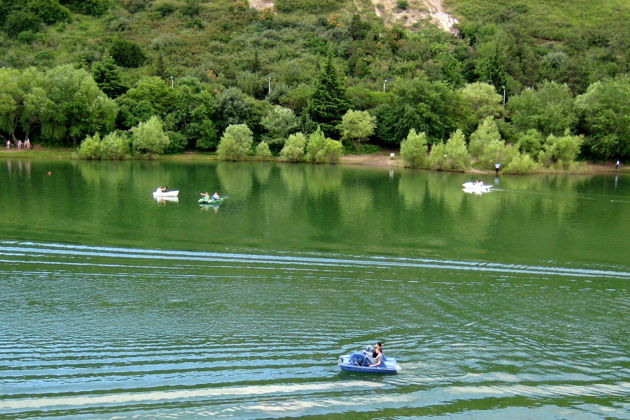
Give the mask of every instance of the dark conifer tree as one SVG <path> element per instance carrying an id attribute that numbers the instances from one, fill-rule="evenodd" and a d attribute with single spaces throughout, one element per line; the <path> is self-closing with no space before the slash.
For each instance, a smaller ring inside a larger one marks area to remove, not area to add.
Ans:
<path id="1" fill-rule="evenodd" d="M 307 109 L 310 120 L 320 125 L 325 134 L 328 136 L 338 137 L 338 131 L 337 126 L 345 113 L 349 108 L 348 100 L 346 99 L 345 92 L 339 81 L 332 61 L 332 57 L 329 55 L 317 78 L 315 85 L 315 89 L 308 103 Z"/>
<path id="2" fill-rule="evenodd" d="M 101 61 L 94 63 L 92 70 L 93 78 L 101 90 L 110 98 L 116 98 L 125 92 L 127 88 L 121 80 L 120 69 L 115 63 L 112 57 L 107 54 Z"/>

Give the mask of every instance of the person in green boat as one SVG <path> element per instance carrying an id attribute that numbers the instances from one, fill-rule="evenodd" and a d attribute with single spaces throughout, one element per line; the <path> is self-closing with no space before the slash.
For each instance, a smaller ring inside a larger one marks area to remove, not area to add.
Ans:
<path id="1" fill-rule="evenodd" d="M 215 192 L 212 197 L 212 200 L 218 200 L 220 198 L 217 192 Z"/>

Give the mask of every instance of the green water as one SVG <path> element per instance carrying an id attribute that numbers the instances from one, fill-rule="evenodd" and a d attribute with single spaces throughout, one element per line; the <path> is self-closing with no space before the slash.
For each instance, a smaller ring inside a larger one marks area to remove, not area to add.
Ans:
<path id="1" fill-rule="evenodd" d="M 0 418 L 270 418 L 293 417 L 363 418 L 630 418 L 630 176 L 550 176 L 481 178 L 496 188 L 480 197 L 462 192 L 467 175 L 310 165 L 140 162 L 110 163 L 0 160 Z M 397 375 L 382 376 L 341 373 L 336 365 L 338 356 L 382 339 L 386 355 L 397 358 L 403 370 Z M 155 200 L 150 193 L 160 184 L 180 191 L 177 202 Z M 204 191 L 229 196 L 219 207 L 200 206 L 196 201 Z"/>

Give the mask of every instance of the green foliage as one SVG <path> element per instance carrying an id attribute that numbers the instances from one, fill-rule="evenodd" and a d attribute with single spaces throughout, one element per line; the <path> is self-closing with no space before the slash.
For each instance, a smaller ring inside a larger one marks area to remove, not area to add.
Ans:
<path id="1" fill-rule="evenodd" d="M 267 143 L 263 141 L 256 146 L 256 156 L 264 160 L 272 156 L 272 154 Z"/>
<path id="2" fill-rule="evenodd" d="M 476 158 L 480 158 L 484 152 L 485 149 L 492 143 L 501 141 L 501 135 L 496 124 L 493 117 L 487 117 L 470 136 L 469 149 L 472 156 Z"/>
<path id="3" fill-rule="evenodd" d="M 341 139 L 344 141 L 354 142 L 356 147 L 361 143 L 365 141 L 374 134 L 375 128 L 375 120 L 377 119 L 366 111 L 360 111 L 348 110 L 344 115 L 339 126 L 339 130 L 341 134 Z"/>
<path id="4" fill-rule="evenodd" d="M 562 136 L 549 135 L 547 139 L 543 150 L 539 156 L 539 161 L 548 166 L 554 165 L 565 169 L 569 167 L 573 164 L 579 153 L 582 144 L 584 140 L 582 136 L 577 136 L 571 135 L 568 131 Z"/>
<path id="5" fill-rule="evenodd" d="M 493 117 L 497 119 L 505 115 L 505 111 L 502 105 L 502 96 L 497 93 L 495 89 L 491 84 L 478 82 L 468 84 L 457 91 L 458 95 L 458 104 L 459 124 L 463 131 L 468 134 L 472 133 L 486 117 Z"/>
<path id="6" fill-rule="evenodd" d="M 124 135 L 113 132 L 106 135 L 103 139 L 101 145 L 101 159 L 106 160 L 118 160 L 126 158 L 130 152 L 130 148 L 129 139 Z"/>
<path id="7" fill-rule="evenodd" d="M 81 159 L 94 160 L 101 160 L 101 140 L 100 136 L 97 132 L 96 134 L 87 136 L 81 143 L 79 150 L 79 156 Z"/>
<path id="8" fill-rule="evenodd" d="M 445 144 L 441 143 L 434 145 L 429 154 L 428 161 L 429 168 L 440 170 L 451 170 L 464 171 L 470 167 L 470 156 L 466 144 L 465 135 L 461 130 L 457 130 L 448 140 Z"/>
<path id="9" fill-rule="evenodd" d="M 52 24 L 58 22 L 66 22 L 70 20 L 70 11 L 65 7 L 59 4 L 58 0 L 26 0 L 26 8 L 35 14 L 46 24 Z"/>
<path id="10" fill-rule="evenodd" d="M 326 135 L 336 135 L 338 132 L 337 126 L 341 120 L 341 116 L 347 111 L 349 106 L 344 91 L 338 79 L 332 60 L 332 56 L 329 55 L 315 82 L 315 88 L 312 95 L 309 100 L 307 111 L 309 116 L 312 121 L 318 124 Z"/>
<path id="11" fill-rule="evenodd" d="M 336 10 L 339 6 L 339 0 L 275 0 L 275 6 L 278 11 L 285 13 L 295 12 L 318 13 L 323 13 Z"/>
<path id="12" fill-rule="evenodd" d="M 545 135 L 562 133 L 567 129 L 572 129 L 576 120 L 572 97 L 567 85 L 563 85 L 553 82 L 545 82 L 535 90 L 529 88 L 511 98 L 508 104 L 508 108 L 511 112 L 511 121 L 518 131 L 534 129 Z"/>
<path id="13" fill-rule="evenodd" d="M 391 144 L 397 144 L 406 137 L 410 129 L 425 132 L 429 143 L 433 143 L 445 138 L 456 129 L 455 111 L 456 107 L 456 94 L 448 85 L 442 82 L 432 82 L 423 77 L 397 83 L 394 89 L 395 96 L 391 102 L 377 108 L 373 111 L 377 118 L 377 133 L 382 140 Z"/>
<path id="14" fill-rule="evenodd" d="M 423 167 L 426 162 L 428 148 L 426 135 L 424 132 L 418 133 L 413 129 L 411 129 L 406 139 L 401 142 L 400 150 L 400 154 L 406 165 L 415 168 Z"/>
<path id="15" fill-rule="evenodd" d="M 125 92 L 128 89 L 122 81 L 120 69 L 111 57 L 107 55 L 100 61 L 93 64 L 92 69 L 92 74 L 95 81 L 101 90 L 111 98 L 116 98 Z"/>
<path id="16" fill-rule="evenodd" d="M 141 47 L 134 42 L 122 39 L 115 39 L 112 43 L 109 49 L 109 53 L 116 63 L 118 65 L 129 68 L 135 68 L 144 64 L 146 60 L 146 57 Z"/>
<path id="17" fill-rule="evenodd" d="M 152 116 L 147 122 L 141 122 L 136 126 L 131 128 L 132 138 L 132 146 L 134 154 L 144 154 L 149 155 L 162 153 L 166 150 L 170 143 L 170 139 L 163 130 L 162 122 L 158 116 Z"/>
<path id="18" fill-rule="evenodd" d="M 545 141 L 544 137 L 541 133 L 534 129 L 530 129 L 525 132 L 522 132 L 517 135 L 517 146 L 519 150 L 523 153 L 528 155 L 535 160 L 537 160 L 539 154 L 543 149 Z"/>
<path id="19" fill-rule="evenodd" d="M 78 139 L 98 131 L 112 131 L 117 111 L 115 102 L 107 97 L 100 89 L 89 73 L 82 69 L 76 69 L 69 65 L 53 67 L 44 74 L 43 87 L 47 99 L 40 102 L 39 117 L 42 133 L 45 138 L 65 144 L 69 143 L 76 146 Z"/>
<path id="20" fill-rule="evenodd" d="M 280 156 L 284 159 L 293 162 L 297 162 L 302 160 L 305 156 L 305 148 L 307 143 L 307 139 L 305 135 L 301 132 L 290 135 L 286 141 L 285 144 L 280 153 Z"/>
<path id="21" fill-rule="evenodd" d="M 252 146 L 253 140 L 252 132 L 246 124 L 239 124 L 235 125 L 231 125 L 227 127 L 220 141 L 217 150 L 218 157 L 224 160 L 231 160 L 236 161 L 241 159 L 245 156 L 250 154 Z"/>
<path id="22" fill-rule="evenodd" d="M 5 31 L 10 38 L 17 38 L 18 35 L 23 32 L 38 32 L 42 23 L 39 17 L 31 12 L 18 9 L 10 12 L 6 18 L 5 27 Z"/>
<path id="23" fill-rule="evenodd" d="M 315 163 L 317 160 L 317 156 L 320 151 L 323 150 L 326 142 L 326 138 L 322 129 L 318 126 L 317 130 L 310 135 L 308 139 L 306 146 L 306 152 L 305 157 L 308 162 Z"/>
<path id="24" fill-rule="evenodd" d="M 318 151 L 315 157 L 315 163 L 325 163 L 334 164 L 338 162 L 343 154 L 343 147 L 342 142 L 326 138 L 322 149 Z"/>
<path id="25" fill-rule="evenodd" d="M 262 126 L 266 129 L 269 134 L 270 143 L 283 144 L 285 139 L 299 128 L 299 120 L 291 109 L 276 105 L 268 111 L 261 121 Z"/>
<path id="26" fill-rule="evenodd" d="M 503 170 L 504 173 L 509 174 L 514 174 L 523 175 L 533 173 L 538 167 L 534 159 L 531 158 L 529 154 L 525 153 L 516 153 L 513 157 L 511 161 Z"/>
<path id="27" fill-rule="evenodd" d="M 494 169 L 497 163 L 503 166 L 509 165 L 513 157 L 518 151 L 510 145 L 506 145 L 504 141 L 495 139 L 486 144 L 476 163 L 476 166 L 488 170 Z"/>
<path id="28" fill-rule="evenodd" d="M 60 3 L 68 6 L 72 10 L 77 12 L 94 16 L 98 16 L 102 15 L 109 9 L 111 5 L 110 0 L 60 0 Z"/>
<path id="29" fill-rule="evenodd" d="M 597 82 L 591 85 L 585 94 L 578 97 L 575 102 L 580 115 L 581 124 L 588 139 L 586 145 L 591 155 L 598 158 L 608 158 L 615 157 L 628 159 L 630 154 L 630 78 L 626 77 Z"/>
<path id="30" fill-rule="evenodd" d="M 256 113 L 256 104 L 254 99 L 247 96 L 239 88 L 228 88 L 216 96 L 216 106 L 213 116 L 213 120 L 217 122 L 217 127 L 219 132 L 223 131 L 230 125 L 245 124 L 249 127 L 258 124 L 260 117 Z"/>
<path id="31" fill-rule="evenodd" d="M 127 92 L 116 99 L 120 109 L 118 120 L 118 125 L 124 128 L 129 128 L 143 121 L 147 121 L 151 116 L 155 115 L 163 119 L 170 113 L 174 111 L 174 107 L 177 102 L 177 97 L 175 89 L 166 84 L 163 80 L 157 77 L 147 77 L 140 80 L 136 87 L 129 89 Z"/>
<path id="32" fill-rule="evenodd" d="M 102 139 L 98 133 L 91 136 L 87 136 L 82 142 L 79 148 L 79 157 L 83 159 L 94 160 L 118 160 L 126 158 L 130 151 L 129 141 L 125 135 L 118 134 L 113 132 L 107 135 Z"/>

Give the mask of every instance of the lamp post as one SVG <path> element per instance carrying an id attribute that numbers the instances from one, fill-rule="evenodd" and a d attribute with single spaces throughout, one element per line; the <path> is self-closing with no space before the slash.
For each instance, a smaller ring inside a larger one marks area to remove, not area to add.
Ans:
<path id="1" fill-rule="evenodd" d="M 383 84 L 383 92 L 387 91 L 386 90 L 386 86 L 388 82 L 388 79 L 384 79 Z"/>
<path id="2" fill-rule="evenodd" d="M 171 86 L 172 88 L 174 85 L 174 77 L 172 76 L 170 76 Z"/>
<path id="3" fill-rule="evenodd" d="M 503 93 L 503 106 L 505 109 L 506 99 L 506 92 L 505 87 L 506 86 L 502 85 Z"/>
<path id="4" fill-rule="evenodd" d="M 268 95 L 272 94 L 271 93 L 271 78 L 272 78 L 270 74 L 268 77 Z"/>

